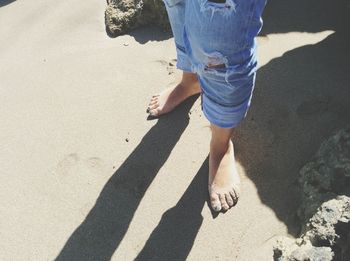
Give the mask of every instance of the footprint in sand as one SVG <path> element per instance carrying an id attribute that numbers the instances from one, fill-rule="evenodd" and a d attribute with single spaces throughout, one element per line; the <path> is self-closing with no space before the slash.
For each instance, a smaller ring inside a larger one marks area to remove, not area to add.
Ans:
<path id="1" fill-rule="evenodd" d="M 169 75 L 174 73 L 176 69 L 176 65 L 177 59 L 171 59 L 170 61 L 162 60 L 157 60 L 155 61 L 159 63 L 163 66 L 167 68 L 166 69 Z"/>
<path id="2" fill-rule="evenodd" d="M 98 174 L 102 172 L 104 168 L 105 165 L 102 159 L 98 157 L 92 157 L 85 159 L 81 159 L 78 155 L 77 153 L 72 153 L 68 155 L 63 159 L 63 160 L 58 163 L 56 170 L 56 172 L 60 177 L 77 176 L 88 173 L 91 174 Z"/>
<path id="3" fill-rule="evenodd" d="M 82 157 L 76 153 L 71 153 L 64 157 L 56 166 L 55 176 L 60 193 L 65 196 L 61 200 L 67 203 L 67 206 L 71 206 L 78 209 L 83 218 L 86 216 L 93 205 L 96 193 L 99 189 L 99 186 L 104 183 L 107 176 L 110 172 L 107 171 L 107 166 L 101 158 L 97 157 L 92 157 L 86 158 Z"/>
<path id="4" fill-rule="evenodd" d="M 85 160 L 85 164 L 91 172 L 98 173 L 102 171 L 103 171 L 104 167 L 104 163 L 102 159 L 98 157 L 91 157 Z"/>
<path id="5" fill-rule="evenodd" d="M 68 155 L 63 159 L 63 160 L 58 163 L 56 171 L 59 174 L 57 175 L 61 175 L 65 176 L 68 175 L 71 170 L 77 167 L 77 165 L 79 161 L 80 160 L 78 155 L 76 153 L 72 153 Z"/>

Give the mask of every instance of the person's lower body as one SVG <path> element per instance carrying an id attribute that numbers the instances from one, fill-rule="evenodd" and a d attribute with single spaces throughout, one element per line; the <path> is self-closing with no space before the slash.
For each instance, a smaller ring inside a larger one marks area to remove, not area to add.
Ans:
<path id="1" fill-rule="evenodd" d="M 256 46 L 255 37 L 260 30 L 262 25 L 261 16 L 266 0 L 164 0 L 174 36 L 177 54 L 177 68 L 183 71 L 182 81 L 178 85 L 152 97 L 148 110 L 151 116 L 159 116 L 170 111 L 189 96 L 201 92 L 202 108 L 204 114 L 211 124 L 212 134 L 210 146 L 209 169 L 209 181 L 208 185 L 212 208 L 216 211 L 226 210 L 235 205 L 239 196 L 239 178 L 235 165 L 233 145 L 231 141 L 231 137 L 235 127 L 244 119 L 249 107 L 254 87 L 257 63 L 256 58 Z"/>

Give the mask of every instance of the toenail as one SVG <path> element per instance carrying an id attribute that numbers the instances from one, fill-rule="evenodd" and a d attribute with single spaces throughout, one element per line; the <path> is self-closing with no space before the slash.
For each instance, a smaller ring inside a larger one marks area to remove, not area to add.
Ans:
<path id="1" fill-rule="evenodd" d="M 233 189 L 233 191 L 230 191 L 230 194 L 234 200 L 235 201 L 237 201 L 239 197 L 239 195 L 236 191 L 236 189 Z"/>
<path id="2" fill-rule="evenodd" d="M 221 207 L 219 206 L 215 206 L 212 208 L 216 211 L 220 211 L 221 209 Z"/>
<path id="3" fill-rule="evenodd" d="M 232 206 L 233 204 L 233 200 L 231 196 L 232 195 L 226 194 L 226 196 L 225 194 L 226 200 L 229 206 Z"/>

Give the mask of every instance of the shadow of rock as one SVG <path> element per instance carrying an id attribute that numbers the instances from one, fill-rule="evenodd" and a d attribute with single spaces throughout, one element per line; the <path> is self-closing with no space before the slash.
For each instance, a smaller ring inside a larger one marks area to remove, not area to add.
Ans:
<path id="1" fill-rule="evenodd" d="M 150 41 L 162 41 L 167 40 L 173 37 L 171 32 L 169 31 L 165 31 L 159 27 L 150 25 L 151 26 L 145 26 L 134 30 L 127 34 L 133 37 L 138 43 L 143 44 L 144 44 Z"/>

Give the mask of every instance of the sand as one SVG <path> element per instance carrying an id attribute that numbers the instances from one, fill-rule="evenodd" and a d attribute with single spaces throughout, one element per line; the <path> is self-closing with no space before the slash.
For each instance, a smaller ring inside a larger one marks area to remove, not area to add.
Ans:
<path id="1" fill-rule="evenodd" d="M 0 1 L 0 165 L 1 169 L 0 192 L 0 260 L 151 260 L 272 260 L 272 243 L 279 236 L 296 236 L 299 228 L 295 215 L 298 201 L 297 175 L 300 167 L 310 159 L 322 141 L 335 130 L 346 125 L 350 119 L 349 86 L 350 75 L 348 26 L 344 17 L 349 10 L 338 3 L 330 7 L 325 1 L 270 1 L 265 13 L 265 27 L 259 39 L 259 68 L 253 103 L 246 119 L 239 127 L 234 138 L 238 166 L 242 181 L 242 196 L 237 206 L 224 214 L 215 215 L 210 211 L 207 201 L 207 159 L 210 133 L 209 124 L 201 112 L 199 99 L 193 98 L 160 120 L 147 121 L 146 106 L 151 95 L 177 82 L 181 74 L 174 68 L 175 50 L 172 36 L 154 27 L 139 29 L 127 35 L 112 39 L 106 35 L 104 25 L 105 2 L 96 0 L 82 1 L 25 0 Z"/>

